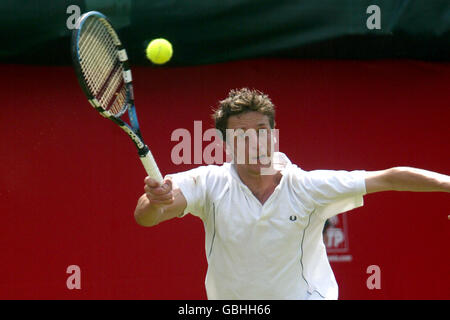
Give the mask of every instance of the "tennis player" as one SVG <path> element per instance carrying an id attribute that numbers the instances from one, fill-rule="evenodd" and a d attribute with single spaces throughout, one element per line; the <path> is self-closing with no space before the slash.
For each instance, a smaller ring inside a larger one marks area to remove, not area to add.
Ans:
<path id="1" fill-rule="evenodd" d="M 450 176 L 410 167 L 398 167 L 380 171 L 341 171 L 325 170 L 305 171 L 294 164 L 282 152 L 272 152 L 270 147 L 260 152 L 264 143 L 258 135 L 248 136 L 245 145 L 243 160 L 239 162 L 239 149 L 236 142 L 238 135 L 228 135 L 227 132 L 267 130 L 267 141 L 273 141 L 272 130 L 275 126 L 275 109 L 269 97 L 260 91 L 245 89 L 232 90 L 227 98 L 220 102 L 213 115 L 216 127 L 231 148 L 233 161 L 219 166 L 215 165 L 201 166 L 191 170 L 166 176 L 162 186 L 148 176 L 145 180 L 145 192 L 139 199 L 135 212 L 135 218 L 138 224 L 144 226 L 154 226 L 164 221 L 190 213 L 203 220 L 205 231 L 205 245 L 208 267 L 205 283 L 208 299 L 338 299 L 338 286 L 328 260 L 322 234 L 325 221 L 330 217 L 363 205 L 363 196 L 371 193 L 390 190 L 401 191 L 450 192 Z M 256 147 L 250 143 L 253 138 L 257 140 Z"/>

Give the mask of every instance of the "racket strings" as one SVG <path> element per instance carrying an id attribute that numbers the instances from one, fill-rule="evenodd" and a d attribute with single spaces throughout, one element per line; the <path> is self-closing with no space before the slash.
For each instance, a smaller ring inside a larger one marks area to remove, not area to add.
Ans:
<path id="1" fill-rule="evenodd" d="M 115 115 L 121 114 L 126 109 L 126 89 L 123 78 L 123 70 L 122 65 L 117 56 L 117 46 L 120 42 L 111 27 L 97 19 L 89 19 L 83 26 L 79 41 L 79 50 L 80 62 L 85 79 L 88 86 L 92 93 L 100 103 L 101 107 Z"/>
<path id="2" fill-rule="evenodd" d="M 95 90 L 99 90 L 100 84 L 103 83 L 108 75 L 106 71 L 112 67 L 113 60 L 109 56 L 108 54 L 114 47 L 105 34 L 105 29 L 102 23 L 97 20 L 91 20 L 90 28 L 86 28 L 85 36 L 85 42 L 81 43 L 80 48 L 85 51 L 87 66 L 86 70 L 90 72 L 90 76 L 97 76 L 97 82 L 92 82 Z M 85 46 L 81 45 L 85 44 Z"/>
<path id="3" fill-rule="evenodd" d="M 105 59 L 107 56 L 104 47 L 105 43 L 102 44 L 100 39 L 102 28 L 101 24 L 97 21 L 92 19 L 86 22 L 86 27 L 80 37 L 80 58 L 84 73 L 87 81 L 93 94 L 96 95 L 101 85 L 107 76 L 106 70 L 111 67 L 111 62 Z"/>
<path id="4" fill-rule="evenodd" d="M 94 95 L 98 94 L 102 84 L 104 84 L 109 75 L 108 70 L 113 69 L 114 57 L 112 57 L 114 46 L 105 34 L 105 29 L 101 23 L 97 21 L 93 21 L 85 30 L 80 37 L 80 55 L 82 67 L 89 85 Z"/>
<path id="5" fill-rule="evenodd" d="M 124 105 L 118 106 L 114 103 L 113 98 L 117 98 L 122 90 L 123 92 L 125 88 L 123 85 L 123 79 L 122 72 L 114 72 L 110 74 L 113 76 L 108 80 L 104 87 L 105 89 L 104 93 L 100 97 L 100 102 L 104 109 L 109 111 L 116 115 L 120 112 Z"/>
<path id="6" fill-rule="evenodd" d="M 110 109 L 109 109 L 112 114 L 117 115 L 121 114 L 122 113 L 127 100 L 127 93 L 125 85 L 124 85 L 121 90 L 117 93 L 115 99 L 111 105 Z"/>

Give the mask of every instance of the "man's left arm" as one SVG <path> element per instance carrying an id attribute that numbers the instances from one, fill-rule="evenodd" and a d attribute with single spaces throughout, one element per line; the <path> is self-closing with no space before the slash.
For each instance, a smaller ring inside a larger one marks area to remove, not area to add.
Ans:
<path id="1" fill-rule="evenodd" d="M 402 191 L 425 192 L 450 192 L 450 176 L 426 170 L 408 167 L 395 167 L 390 169 L 378 171 L 368 171 L 365 180 L 367 194 L 382 191 Z"/>

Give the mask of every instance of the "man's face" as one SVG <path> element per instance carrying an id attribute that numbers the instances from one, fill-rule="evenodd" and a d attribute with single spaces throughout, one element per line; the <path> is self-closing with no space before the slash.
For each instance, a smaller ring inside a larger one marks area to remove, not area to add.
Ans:
<path id="1" fill-rule="evenodd" d="M 233 153 L 233 158 L 236 165 L 253 174 L 261 174 L 261 169 L 270 167 L 271 163 L 273 147 L 272 140 L 272 133 L 268 116 L 255 111 L 250 111 L 245 113 L 231 116 L 228 118 L 227 129 L 227 143 L 229 148 Z"/>

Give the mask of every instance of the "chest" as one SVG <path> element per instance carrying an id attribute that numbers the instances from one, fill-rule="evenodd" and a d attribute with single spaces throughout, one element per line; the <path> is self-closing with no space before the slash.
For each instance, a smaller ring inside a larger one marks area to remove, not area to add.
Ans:
<path id="1" fill-rule="evenodd" d="M 263 204 L 248 190 L 243 190 L 240 188 L 232 188 L 219 199 L 215 199 L 214 212 L 215 228 L 216 236 L 227 243 L 242 246 L 266 247 L 283 245 L 290 246 L 298 246 L 302 236 L 302 232 L 308 225 L 312 208 L 306 203 L 304 203 L 285 186 L 276 189 L 268 195 Z"/>

